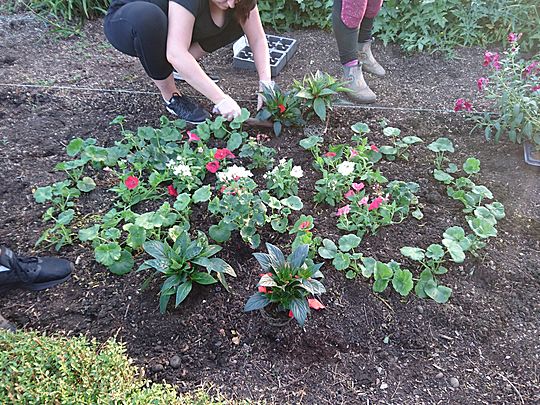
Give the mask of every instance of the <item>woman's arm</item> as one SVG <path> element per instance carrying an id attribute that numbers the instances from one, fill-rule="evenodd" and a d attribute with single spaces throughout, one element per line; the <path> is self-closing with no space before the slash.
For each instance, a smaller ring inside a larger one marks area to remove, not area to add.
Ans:
<path id="1" fill-rule="evenodd" d="M 189 51 L 190 49 L 195 18 L 189 11 L 177 3 L 169 2 L 168 21 L 167 52 L 167 59 L 182 76 L 188 84 L 205 96 L 215 104 L 217 104 L 224 100 L 227 96 L 207 75 L 200 66 L 194 57 Z"/>
<path id="2" fill-rule="evenodd" d="M 260 81 L 265 82 L 271 82 L 271 74 L 269 52 L 267 40 L 265 34 L 260 17 L 257 6 L 256 6 L 250 13 L 246 21 L 241 25 L 243 30 L 247 37 L 250 46 L 253 52 L 254 60 Z"/>

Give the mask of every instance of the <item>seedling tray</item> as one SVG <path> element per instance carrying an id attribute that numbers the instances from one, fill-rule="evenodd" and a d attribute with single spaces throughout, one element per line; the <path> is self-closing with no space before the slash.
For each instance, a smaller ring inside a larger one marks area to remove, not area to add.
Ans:
<path id="1" fill-rule="evenodd" d="M 298 47 L 297 40 L 290 38 L 283 37 L 272 35 L 266 35 L 268 43 L 270 58 L 271 75 L 273 77 L 277 76 L 294 54 Z M 233 65 L 236 68 L 250 70 L 256 70 L 253 57 L 253 53 L 244 36 L 234 44 L 233 49 L 234 50 Z"/>

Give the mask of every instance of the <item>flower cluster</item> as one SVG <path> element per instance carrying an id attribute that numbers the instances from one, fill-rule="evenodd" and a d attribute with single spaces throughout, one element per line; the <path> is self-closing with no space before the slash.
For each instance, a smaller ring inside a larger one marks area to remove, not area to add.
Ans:
<path id="1" fill-rule="evenodd" d="M 464 99 L 464 98 L 461 98 L 457 99 L 454 106 L 454 110 L 455 112 L 464 111 L 471 112 L 472 110 L 472 103 L 469 101 Z"/>
<path id="2" fill-rule="evenodd" d="M 185 164 L 184 160 L 182 156 L 178 156 L 175 161 L 171 159 L 167 164 L 167 167 L 172 170 L 172 172 L 175 176 L 184 177 L 192 177 L 192 174 L 191 169 L 189 165 Z"/>
<path id="3" fill-rule="evenodd" d="M 219 181 L 223 182 L 236 181 L 242 178 L 253 177 L 253 175 L 251 171 L 244 168 L 244 167 L 234 165 L 217 174 Z"/>
<path id="4" fill-rule="evenodd" d="M 276 166 L 269 172 L 262 176 L 266 179 L 268 190 L 273 191 L 278 198 L 281 198 L 287 195 L 296 195 L 298 192 L 298 188 L 299 180 L 304 174 L 301 166 L 293 166 L 293 162 L 292 159 L 287 160 L 286 158 L 282 158 Z"/>

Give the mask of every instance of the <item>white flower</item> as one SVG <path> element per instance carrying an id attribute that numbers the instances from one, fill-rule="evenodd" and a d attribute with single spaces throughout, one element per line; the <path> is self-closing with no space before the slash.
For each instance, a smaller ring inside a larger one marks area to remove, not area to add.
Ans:
<path id="1" fill-rule="evenodd" d="M 226 170 L 222 172 L 217 173 L 218 179 L 223 182 L 233 180 L 237 180 L 240 178 L 252 177 L 253 176 L 252 172 L 242 167 L 235 165 L 233 165 Z"/>
<path id="2" fill-rule="evenodd" d="M 303 171 L 301 167 L 302 166 L 294 166 L 289 174 L 293 177 L 299 178 L 303 177 Z"/>
<path id="3" fill-rule="evenodd" d="M 282 158 L 281 160 L 280 158 L 279 165 L 281 166 L 285 164 L 286 164 L 287 161 L 286 158 Z"/>
<path id="4" fill-rule="evenodd" d="M 345 161 L 337 166 L 337 171 L 344 176 L 348 176 L 349 175 L 354 171 L 355 167 L 355 163 L 347 161 Z"/>
<path id="5" fill-rule="evenodd" d="M 190 168 L 188 165 L 181 164 L 174 166 L 173 172 L 176 176 L 189 177 L 193 176 L 192 175 Z"/>

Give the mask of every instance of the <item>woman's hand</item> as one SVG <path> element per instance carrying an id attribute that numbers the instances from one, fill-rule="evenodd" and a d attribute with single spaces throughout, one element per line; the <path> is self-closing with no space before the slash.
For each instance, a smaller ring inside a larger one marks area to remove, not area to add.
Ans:
<path id="1" fill-rule="evenodd" d="M 222 100 L 215 104 L 213 111 L 218 113 L 229 121 L 233 120 L 235 118 L 241 114 L 241 110 L 239 106 L 234 99 L 227 95 Z"/>

